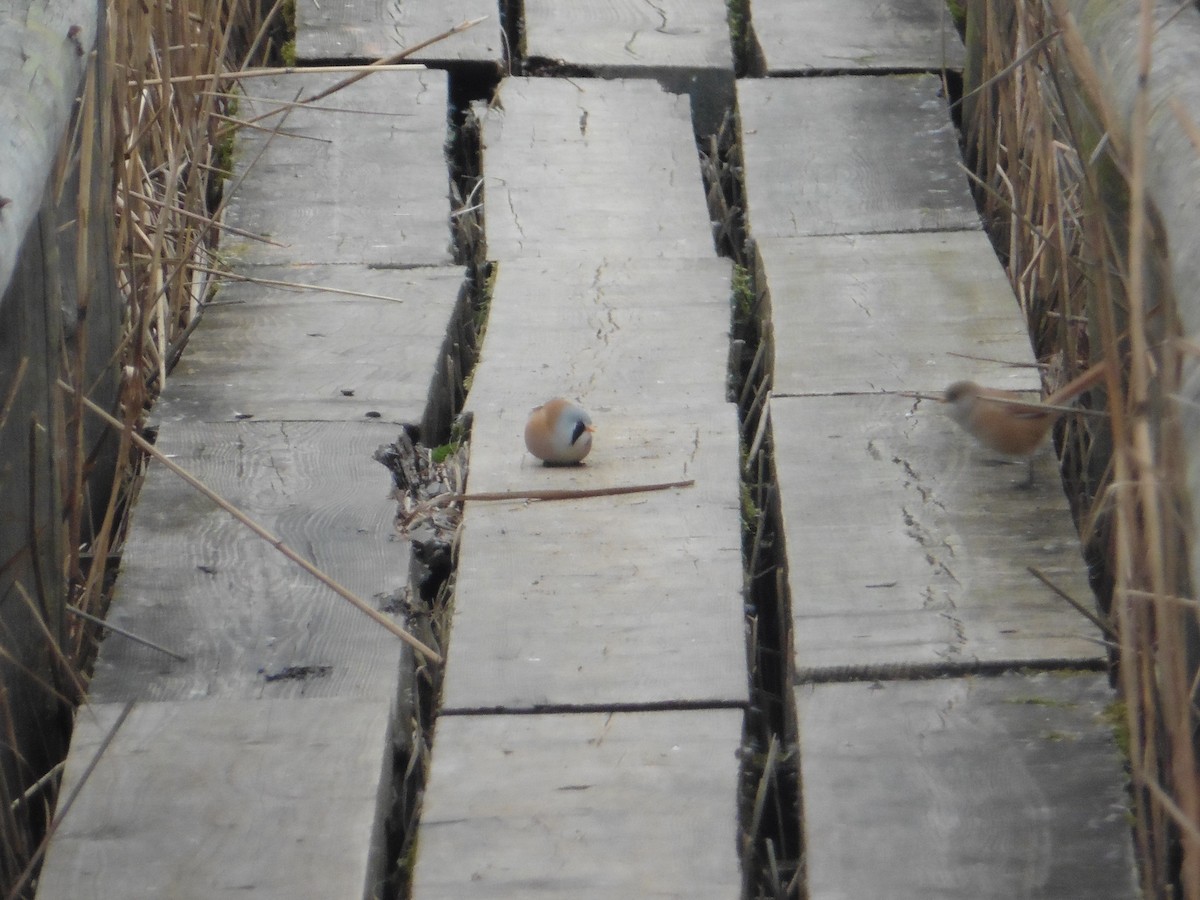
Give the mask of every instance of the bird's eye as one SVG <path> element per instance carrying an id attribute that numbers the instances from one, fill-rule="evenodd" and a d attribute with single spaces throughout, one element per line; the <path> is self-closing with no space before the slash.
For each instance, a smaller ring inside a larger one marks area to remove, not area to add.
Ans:
<path id="1" fill-rule="evenodd" d="M 581 419 L 576 421 L 573 429 L 570 443 L 573 445 L 578 441 L 587 430 L 587 424 Z"/>

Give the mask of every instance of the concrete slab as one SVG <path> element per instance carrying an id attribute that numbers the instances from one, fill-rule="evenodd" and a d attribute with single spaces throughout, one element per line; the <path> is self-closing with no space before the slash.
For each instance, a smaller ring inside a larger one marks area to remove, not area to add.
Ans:
<path id="1" fill-rule="evenodd" d="M 392 422 L 422 422 L 431 406 L 431 394 L 443 378 L 445 345 L 459 315 L 466 271 L 453 267 L 396 270 L 350 266 L 256 267 L 242 274 L 265 281 L 232 283 L 221 287 L 203 317 L 153 414 L 160 423 L 239 420 L 366 422 L 369 416 Z M 316 289 L 288 288 L 284 283 L 309 285 Z"/>
<path id="2" fill-rule="evenodd" d="M 464 898 L 612 898 L 683 896 L 700 900 L 727 900 L 740 896 L 741 878 L 737 854 L 738 751 L 743 719 L 739 709 L 527 716 L 452 716 L 440 718 L 424 805 L 412 894 L 413 900 L 460 900 Z"/>
<path id="3" fill-rule="evenodd" d="M 677 412 L 687 416 L 687 407 L 725 403 L 728 379 L 731 263 L 720 259 L 662 259 L 578 258 L 574 259 L 507 261 L 499 265 L 490 306 L 487 332 L 467 405 L 477 415 L 477 427 L 486 428 L 503 418 L 507 431 L 518 436 L 515 447 L 523 452 L 520 436 L 530 409 L 558 394 L 580 401 L 595 414 L 668 418 Z M 473 475 L 482 472 L 473 459 Z"/>
<path id="4" fill-rule="evenodd" d="M 700 457 L 692 470 L 677 474 L 697 477 L 697 486 L 648 494 L 533 503 L 468 503 L 462 534 L 451 647 L 442 694 L 443 712 L 732 705 L 747 702 L 739 512 L 736 475 L 737 446 L 732 408 L 725 419 L 695 432 L 699 446 L 689 444 L 694 435 L 680 434 L 675 445 L 660 444 L 656 450 L 675 459 Z M 525 469 L 526 484 L 548 489 L 660 480 L 667 473 L 614 464 L 575 469 Z"/>
<path id="5" fill-rule="evenodd" d="M 811 74 L 817 72 L 864 73 L 915 71 L 962 70 L 966 52 L 944 0 L 891 0 L 887 3 L 862 0 L 753 0 L 751 23 L 767 75 Z"/>
<path id="6" fill-rule="evenodd" d="M 996 465 L 935 405 L 892 395 L 779 398 L 770 405 L 794 620 L 795 663 L 799 680 L 949 672 L 981 666 L 1101 664 L 1105 655 L 1095 628 L 1026 570 L 1032 565 L 1081 602 L 1090 600 L 1086 572 L 1049 448 L 1039 456 L 1034 487 L 1022 487 L 1028 473 L 1025 463 Z"/>
<path id="7" fill-rule="evenodd" d="M 770 294 L 775 358 L 773 389 L 776 395 L 805 395 L 904 390 L 938 394 L 951 382 L 965 378 L 994 387 L 1038 392 L 1041 387 L 1024 319 L 992 246 L 981 231 L 816 237 L 800 239 L 764 239 L 757 242 L 759 273 Z"/>
<path id="8" fill-rule="evenodd" d="M 949 115 L 939 79 L 932 75 L 898 75 L 892 76 L 741 80 L 737 88 L 742 131 L 748 229 L 755 239 L 809 235 L 980 229 L 980 223 L 961 164 L 956 132 Z"/>
<path id="9" fill-rule="evenodd" d="M 443 691 L 443 708 L 450 711 L 515 710 L 741 703 L 746 698 L 736 412 L 726 398 L 730 268 L 724 259 L 507 260 L 499 264 L 484 345 L 466 406 L 473 415 L 469 492 L 621 487 L 692 479 L 695 485 L 671 492 L 543 503 L 468 503 L 459 561 L 452 648 Z M 580 468 L 546 468 L 526 453 L 522 432 L 531 409 L 558 393 L 583 402 L 597 427 L 593 452 Z"/>
<path id="10" fill-rule="evenodd" d="M 113 634 L 102 644 L 89 694 L 95 703 L 150 699 L 329 697 L 386 699 L 396 696 L 403 644 L 164 468 L 151 464 L 137 505 L 108 621 L 186 656 L 183 662 Z M 408 545 L 395 541 L 387 472 L 371 458 L 376 447 L 395 439 L 396 427 L 388 424 L 300 423 L 176 423 L 162 430 L 157 447 L 361 597 L 385 603 L 387 595 L 407 583 Z"/>
<path id="11" fill-rule="evenodd" d="M 499 69 L 505 56 L 500 16 L 494 0 L 353 0 L 326 2 L 319 0 L 297 0 L 295 8 L 296 24 L 296 56 L 299 61 L 372 60 L 388 57 L 446 31 L 466 21 L 486 17 L 484 21 L 462 32 L 419 51 L 405 60 L 435 66 L 451 66 L 472 63 Z"/>
<path id="12" fill-rule="evenodd" d="M 257 120 L 254 128 L 241 128 L 236 141 L 234 175 L 239 180 L 227 210 L 227 222 L 236 227 L 271 239 L 283 247 L 251 240 L 225 239 L 221 251 L 241 264 L 275 264 L 354 263 L 378 266 L 446 265 L 452 263 L 448 172 L 444 151 L 447 134 L 448 77 L 445 72 L 423 71 L 377 72 L 310 106 L 292 107 L 289 115 L 273 114 L 346 78 L 347 74 L 301 74 L 246 80 L 238 114 L 244 121 Z"/>
<path id="13" fill-rule="evenodd" d="M 604 0 L 564 3 L 553 0 L 524 0 L 525 53 L 530 67 L 561 65 L 585 70 L 591 75 L 608 78 L 651 78 L 670 91 L 690 96 L 698 134 L 714 134 L 733 101 L 733 62 L 724 0 L 660 0 L 654 3 L 614 3 Z"/>
<path id="14" fill-rule="evenodd" d="M 1066 897 L 1129 900 L 1139 896 L 1128 822 L 1128 802 L 1120 757 L 1104 711 L 1114 698 L 1104 675 L 1056 673 L 1011 674 L 1003 676 L 797 687 L 807 891 L 812 900 L 891 897 L 1059 900 Z"/>
<path id="15" fill-rule="evenodd" d="M 687 98 L 665 92 L 652 82 L 640 80 L 509 78 L 502 83 L 495 103 L 482 114 L 487 256 L 494 261 L 533 257 L 574 258 L 713 258 L 715 254 Z"/>
<path id="16" fill-rule="evenodd" d="M 390 702 L 342 700 L 218 700 L 137 704 L 117 731 L 50 844 L 40 879 L 40 899 L 106 900 L 113 898 L 170 898 L 200 900 L 251 896 L 279 900 L 373 897 L 386 866 L 383 826 L 391 799 Z M 62 797 L 70 796 L 121 714 L 124 704 L 92 703 L 79 712 L 64 776 Z M 319 822 L 314 816 L 313 798 L 320 798 Z"/>

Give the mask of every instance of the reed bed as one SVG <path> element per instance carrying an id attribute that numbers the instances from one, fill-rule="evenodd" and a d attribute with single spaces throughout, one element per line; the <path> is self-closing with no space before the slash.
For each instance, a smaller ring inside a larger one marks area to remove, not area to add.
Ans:
<path id="1" fill-rule="evenodd" d="M 63 416 L 55 437 L 64 449 L 62 479 L 68 607 L 61 642 L 47 629 L 46 643 L 53 662 L 53 690 L 65 715 L 82 699 L 98 635 L 97 617 L 103 616 L 143 458 L 127 434 L 99 424 L 84 407 L 91 398 L 137 430 L 204 306 L 219 239 L 219 217 L 235 101 L 226 74 L 278 57 L 281 1 L 272 8 L 250 0 L 178 0 L 172 3 L 110 0 L 71 132 L 60 152 L 54 185 L 62 211 L 61 233 L 73 234 L 75 259 L 64 266 L 73 272 L 76 327 L 67 337 L 62 356 Z M 0 784 L 0 897 L 29 897 L 53 811 L 61 762 L 48 759 L 45 772 L 30 784 Z M 119 310 L 106 309 L 106 270 L 114 274 Z M 115 323 L 108 333 L 98 324 L 106 319 Z M 0 729 L 5 729 L 5 709 L 0 709 Z M 101 247 L 88 236 L 102 234 Z"/>
<path id="2" fill-rule="evenodd" d="M 1096 76 L 1096 66 L 1062 0 L 1014 0 L 1004 3 L 972 4 L 967 36 L 976 64 L 968 74 L 963 105 L 968 155 L 989 229 L 1026 314 L 1048 387 L 1059 385 L 1091 362 L 1107 361 L 1109 377 L 1090 402 L 1107 408 L 1108 420 L 1068 421 L 1057 433 L 1070 500 L 1082 535 L 1110 642 L 1114 681 L 1122 701 L 1114 718 L 1129 767 L 1134 832 L 1143 894 L 1148 898 L 1200 898 L 1200 784 L 1196 764 L 1196 737 L 1200 719 L 1195 703 L 1197 612 L 1186 562 L 1184 463 L 1170 400 L 1178 392 L 1181 354 L 1174 300 L 1166 286 L 1164 246 L 1144 188 L 1148 106 L 1144 80 L 1129 123 L 1118 120 Z M 1140 74 L 1149 73 L 1154 3 L 1143 0 L 1139 36 Z"/>
<path id="3" fill-rule="evenodd" d="M 219 212 L 223 172 L 222 148 L 229 146 L 223 122 L 232 101 L 213 74 L 227 70 L 235 34 L 246 14 L 243 0 L 202 0 L 145 6 L 125 0 L 114 0 L 108 11 L 107 57 L 108 85 L 101 110 L 82 110 L 82 120 L 92 115 L 110 124 L 114 229 L 115 277 L 124 307 L 122 334 L 116 352 L 121 374 L 118 415 L 136 428 L 160 388 L 203 306 L 218 237 L 215 215 Z M 85 563 L 106 560 L 122 539 L 121 517 L 129 502 L 128 490 L 142 461 L 123 435 L 118 457 L 122 470 L 92 533 L 82 533 L 69 546 L 86 548 L 87 559 L 72 560 L 73 599 L 85 612 L 102 612 L 106 566 Z M 73 389 L 69 422 L 76 431 L 89 415 L 82 404 L 91 387 L 73 367 L 63 374 Z M 83 624 L 73 629 L 67 653 L 76 665 L 87 660 L 91 638 Z M 68 495 L 68 502 L 78 502 L 79 492 Z"/>
<path id="4" fill-rule="evenodd" d="M 45 630 L 54 673 L 42 686 L 59 698 L 59 710 L 67 723 L 83 697 L 101 630 L 109 594 L 145 460 L 156 453 L 144 430 L 146 417 L 219 281 L 247 277 L 225 271 L 219 252 L 222 234 L 232 231 L 240 239 L 264 239 L 223 225 L 224 199 L 237 189 L 230 170 L 233 135 L 242 126 L 277 129 L 292 107 L 284 104 L 267 124 L 242 122 L 237 117 L 238 84 L 249 76 L 291 73 L 291 11 L 290 0 L 176 0 L 172 3 L 110 0 L 73 130 L 59 155 L 57 188 L 69 206 L 78 187 L 78 207 L 65 213 L 59 230 L 77 233 L 73 270 L 77 284 L 79 325 L 65 346 L 59 380 L 65 411 L 54 438 L 63 448 L 64 551 L 70 613 L 62 640 Z M 38 864 L 53 828 L 62 758 L 51 758 L 30 784 L 8 784 L 0 771 L 0 897 L 31 897 Z M 461 406 L 465 375 L 473 363 L 480 310 L 474 298 L 464 302 L 463 320 L 448 341 L 444 415 L 431 421 L 436 430 L 449 430 L 451 413 Z M 455 227 L 463 262 L 478 269 L 481 232 L 477 177 L 464 170 L 455 181 Z M 483 21 L 473 19 L 371 65 L 324 68 L 347 74 L 338 84 L 302 102 L 314 102 L 413 52 Z M 114 283 L 119 312 L 116 333 L 90 334 L 89 304 L 99 309 L 109 281 Z M 399 628 L 292 553 L 292 560 L 393 631 Z M 289 551 L 200 483 L 178 474 L 288 556 Z M 0 701 L 0 741 L 5 738 L 6 708 Z M 83 238 L 91 229 L 104 233 L 99 245 Z M 457 141 L 460 152 L 471 157 L 470 139 Z M 125 638 L 150 643 L 122 630 Z"/>

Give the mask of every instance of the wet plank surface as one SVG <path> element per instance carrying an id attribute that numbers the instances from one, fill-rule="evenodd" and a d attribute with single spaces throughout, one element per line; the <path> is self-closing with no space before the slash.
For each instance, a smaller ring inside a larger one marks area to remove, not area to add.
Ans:
<path id="1" fill-rule="evenodd" d="M 187 656 L 184 663 L 115 635 L 103 642 L 91 688 L 93 702 L 156 699 L 295 697 L 392 698 L 396 691 L 402 645 L 398 639 L 348 604 L 162 467 L 152 465 L 140 497 L 108 621 Z M 394 541 L 388 473 L 370 457 L 377 446 L 395 439 L 397 428 L 389 424 L 255 423 L 206 424 L 180 421 L 163 428 L 157 447 L 358 595 L 385 605 L 386 595 L 405 584 L 408 568 L 408 545 Z"/>
<path id="2" fill-rule="evenodd" d="M 1053 673 L 1026 675 L 1014 673 L 1002 677 L 804 686 L 797 688 L 808 892 L 812 900 L 893 897 L 1059 900 L 1066 897 L 1124 900 L 1138 896 L 1128 829 L 1128 800 L 1119 776 L 1118 751 L 1103 713 L 1113 697 L 1104 675 Z"/>
<path id="3" fill-rule="evenodd" d="M 204 316 L 154 412 L 157 421 L 232 421 L 239 416 L 273 420 L 368 421 L 369 414 L 390 422 L 421 422 L 443 367 L 444 343 L 459 309 L 465 271 L 455 267 L 431 269 L 372 269 L 349 266 L 255 267 L 251 278 L 313 286 L 318 290 L 255 282 L 230 283 L 222 287 Z"/>
<path id="4" fill-rule="evenodd" d="M 459 566 L 452 652 L 443 693 L 443 708 L 454 711 L 744 702 L 746 688 L 742 620 L 736 416 L 726 399 L 730 265 L 715 260 L 538 261 L 501 262 L 491 306 L 487 336 L 467 406 L 473 415 L 470 492 L 609 487 L 694 479 L 696 485 L 673 492 L 536 504 L 468 504 Z M 526 453 L 521 435 L 531 408 L 558 393 L 581 400 L 597 426 L 593 451 L 581 468 L 545 468 Z"/>
<path id="5" fill-rule="evenodd" d="M 738 768 L 735 756 L 741 740 L 742 714 L 738 709 L 569 715 L 443 717 L 438 724 L 412 893 L 422 900 L 459 900 L 463 898 L 616 898 L 680 896 L 726 900 L 740 896 L 741 879 L 736 850 Z"/>
<path id="6" fill-rule="evenodd" d="M 788 555 L 798 679 L 950 671 L 977 666 L 1101 662 L 1104 656 L 1096 629 L 1026 570 L 1032 565 L 1077 599 L 1089 596 L 1083 563 L 1048 446 L 1038 455 L 1034 487 L 1022 487 L 1029 471 L 1024 463 L 993 465 L 987 452 L 977 448 L 936 405 L 891 395 L 779 398 L 770 407 L 777 451 L 776 463 Z"/>
<path id="7" fill-rule="evenodd" d="M 785 0 L 753 0 L 754 35 L 762 54 L 766 75 L 824 72 L 936 71 L 945 68 L 956 70 L 963 67 L 964 49 L 944 0 L 890 0 L 886 4 L 871 0 L 807 0 L 801 4 Z"/>
<path id="8" fill-rule="evenodd" d="M 807 235 L 972 229 L 981 227 L 965 175 L 960 169 L 961 158 L 939 79 L 932 75 L 739 80 L 737 91 L 741 121 L 749 230 L 756 239 Z"/>
<path id="9" fill-rule="evenodd" d="M 304 74 L 247 80 L 238 115 L 246 120 L 289 109 L 287 115 L 271 115 L 256 123 L 258 129 L 240 129 L 236 143 L 234 177 L 240 179 L 226 213 L 228 224 L 284 246 L 235 237 L 222 243 L 223 251 L 244 264 L 356 263 L 383 266 L 445 265 L 451 263 L 449 180 L 445 155 L 448 85 L 444 71 L 378 72 L 310 106 L 289 106 L 296 100 L 312 96 L 348 75 Z"/>
<path id="10" fill-rule="evenodd" d="M 733 61 L 724 0 L 659 0 L 653 4 L 634 0 L 586 0 L 570 4 L 553 0 L 526 0 L 523 7 L 526 52 L 533 67 L 562 65 L 582 69 L 595 76 L 654 79 L 667 90 L 691 96 L 700 134 L 714 133 L 733 98 Z"/>
<path id="11" fill-rule="evenodd" d="M 477 63 L 499 68 L 505 56 L 497 2 L 492 0 L 339 0 L 330 3 L 318 0 L 296 0 L 296 58 L 304 61 L 369 60 L 387 57 L 434 37 L 466 21 L 486 17 L 484 22 L 417 52 L 404 60 L 424 64 L 450 64 Z"/>
<path id="12" fill-rule="evenodd" d="M 507 78 L 502 84 L 496 101 L 484 114 L 483 133 L 487 252 L 491 260 L 527 257 L 586 258 L 597 261 L 607 257 L 702 258 L 715 256 L 687 98 L 664 92 L 652 82 L 630 80 Z"/>
<path id="13" fill-rule="evenodd" d="M 37 896 L 78 900 L 166 897 L 193 900 L 254 896 L 276 900 L 364 896 L 381 879 L 384 864 L 382 823 L 390 798 L 391 745 L 388 700 L 306 700 L 169 702 L 136 704 L 87 781 L 50 847 Z M 125 704 L 91 703 L 78 716 L 63 784 L 68 797 L 117 721 Z M 314 810 L 319 802 L 320 818 L 297 811 Z"/>
<path id="14" fill-rule="evenodd" d="M 775 395 L 825 394 L 903 390 L 938 393 L 953 381 L 966 378 L 995 387 L 1038 392 L 1041 384 L 1016 298 L 986 236 L 980 231 L 818 237 L 801 239 L 765 239 L 758 242 L 759 270 L 770 293 L 775 346 Z"/>

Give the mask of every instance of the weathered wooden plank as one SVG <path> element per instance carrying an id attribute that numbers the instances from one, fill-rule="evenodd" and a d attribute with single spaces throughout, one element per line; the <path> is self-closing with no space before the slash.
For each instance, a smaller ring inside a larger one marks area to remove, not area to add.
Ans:
<path id="1" fill-rule="evenodd" d="M 956 379 L 969 378 L 991 386 L 1036 391 L 1041 388 L 1022 315 L 998 260 L 982 231 L 764 239 L 757 242 L 760 272 L 770 294 L 775 350 L 774 394 L 867 393 L 882 390 L 940 391 Z"/>
<path id="2" fill-rule="evenodd" d="M 806 0 L 802 4 L 783 0 L 754 0 L 752 26 L 767 75 L 809 74 L 819 72 L 937 71 L 943 69 L 961 70 L 965 51 L 944 0 L 891 0 L 887 4 L 868 0 Z"/>
<path id="3" fill-rule="evenodd" d="M 456 711 L 745 701 L 746 685 L 742 619 L 737 430 L 734 406 L 726 401 L 730 272 L 727 260 L 608 260 L 502 261 L 495 283 L 486 338 L 466 407 L 473 413 L 470 492 L 607 487 L 695 479 L 695 486 L 670 493 L 537 504 L 468 504 L 459 561 L 452 654 L 443 691 L 443 708 Z M 530 409 L 557 393 L 579 399 L 591 412 L 597 429 L 593 451 L 581 468 L 544 468 L 525 451 L 522 434 Z"/>
<path id="4" fill-rule="evenodd" d="M 918 897 L 932 900 L 1087 897 L 1102 900 L 1127 900 L 1139 896 L 1128 826 L 1128 803 L 1118 751 L 1103 712 L 1113 696 L 1103 675 L 1046 673 L 904 682 L 834 684 L 797 687 L 804 836 L 808 896 L 816 900 L 874 897 Z"/>
<path id="5" fill-rule="evenodd" d="M 193 900 L 252 896 L 282 900 L 374 897 L 385 866 L 383 825 L 391 799 L 391 757 L 389 701 L 380 700 L 219 700 L 136 704 L 95 768 L 49 847 L 38 894 L 42 899 L 107 900 L 118 897 Z M 120 714 L 123 704 L 92 703 L 78 717 L 62 786 L 69 797 Z"/>
<path id="6" fill-rule="evenodd" d="M 737 450 L 732 407 L 723 418 L 646 450 L 693 462 L 693 469 L 673 474 L 697 477 L 697 486 L 659 493 L 558 502 L 468 504 L 462 532 L 451 651 L 443 689 L 443 711 L 517 710 L 675 705 L 728 705 L 746 702 L 747 685 L 743 636 L 743 606 L 736 462 Z M 520 468 L 526 487 L 563 488 L 661 480 L 666 472 L 601 461 L 579 469 Z"/>
<path id="7" fill-rule="evenodd" d="M 187 656 L 184 663 L 115 635 L 102 644 L 90 693 L 94 702 L 146 699 L 235 698 L 321 696 L 386 698 L 395 694 L 403 644 L 164 469 L 152 464 L 137 505 L 108 621 Z M 363 423 L 351 428 L 339 423 L 192 423 L 179 420 L 161 431 L 158 447 L 358 595 L 385 605 L 389 593 L 405 585 L 408 569 L 407 545 L 394 541 L 388 474 L 370 457 L 377 446 L 395 438 L 395 426 Z"/>
<path id="8" fill-rule="evenodd" d="M 502 82 L 496 102 L 483 113 L 487 256 L 497 261 L 523 257 L 586 258 L 703 258 L 715 255 L 687 101 L 644 80 L 510 78 Z"/>
<path id="9" fill-rule="evenodd" d="M 690 95 L 698 133 L 714 134 L 733 101 L 733 65 L 726 6 L 723 0 L 659 0 L 653 4 L 632 0 L 595 0 L 566 4 L 552 0 L 524 0 L 524 37 L 529 66 L 563 65 L 585 69 L 592 75 L 609 78 L 654 78 L 668 91 Z"/>
<path id="10" fill-rule="evenodd" d="M 1096 630 L 1026 570 L 1032 565 L 1078 599 L 1090 597 L 1076 535 L 1059 488 L 1052 452 L 1046 448 L 1038 457 L 1034 488 L 1021 487 L 1029 472 L 1023 462 L 996 468 L 937 405 L 892 395 L 780 398 L 771 407 L 793 611 L 796 668 L 800 679 L 858 673 L 936 671 L 980 665 L 1099 661 L 1104 658 Z"/>
<path id="11" fill-rule="evenodd" d="M 444 344 L 452 331 L 466 274 L 460 268 L 410 269 L 370 269 L 359 266 L 321 266 L 313 267 L 255 267 L 250 277 L 310 285 L 331 290 L 309 290 L 249 282 L 223 285 L 192 338 L 154 413 L 158 421 L 227 421 L 247 417 L 262 420 L 364 421 L 364 415 L 375 414 L 387 421 L 420 423 L 430 407 L 430 395 L 445 377 Z M 340 290 L 373 296 L 355 296 L 331 292 Z"/>
<path id="12" fill-rule="evenodd" d="M 483 427 L 503 417 L 519 437 L 530 408 L 557 394 L 580 399 L 597 414 L 611 410 L 627 415 L 670 415 L 692 404 L 723 403 L 726 393 L 729 347 L 731 269 L 727 260 L 580 258 L 576 259 L 507 261 L 499 265 L 490 307 L 486 338 L 468 402 Z"/>
<path id="13" fill-rule="evenodd" d="M 228 223 L 285 246 L 249 240 L 223 242 L 223 250 L 246 264 L 358 263 L 381 266 L 443 265 L 452 262 L 448 173 L 444 153 L 448 91 L 446 73 L 437 71 L 378 72 L 310 106 L 293 106 L 293 101 L 314 95 L 346 75 L 300 74 L 249 81 L 239 102 L 239 115 L 256 126 L 239 130 L 235 153 L 235 180 L 253 174 L 238 184 L 228 208 Z"/>
<path id="14" fill-rule="evenodd" d="M 898 75 L 873 78 L 857 77 L 741 80 L 736 88 L 741 121 L 749 229 L 755 238 L 878 232 L 977 229 L 981 227 L 961 164 L 954 128 L 937 77 L 932 75 Z"/>
<path id="15" fill-rule="evenodd" d="M 299 60 L 316 61 L 378 59 L 396 54 L 402 50 L 440 34 L 465 21 L 485 17 L 484 21 L 465 31 L 418 51 L 406 60 L 431 65 L 478 63 L 498 68 L 504 59 L 504 48 L 497 3 L 493 0 L 343 0 L 331 3 L 318 0 L 299 0 L 296 4 L 296 55 Z"/>
<path id="16" fill-rule="evenodd" d="M 582 898 L 681 897 L 728 900 L 740 896 L 741 877 L 736 854 L 738 769 L 735 756 L 741 740 L 742 714 L 738 709 L 569 715 L 443 717 L 439 720 L 429 784 L 426 790 L 412 896 L 416 900 L 475 898 Z"/>

